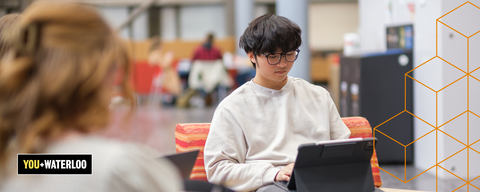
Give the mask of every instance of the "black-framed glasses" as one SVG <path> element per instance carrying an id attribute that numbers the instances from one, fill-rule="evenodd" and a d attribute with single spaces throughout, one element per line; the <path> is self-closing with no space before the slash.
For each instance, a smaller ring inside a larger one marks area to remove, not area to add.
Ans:
<path id="1" fill-rule="evenodd" d="M 279 63 L 280 63 L 282 56 L 284 56 L 284 58 L 287 62 L 291 62 L 295 61 L 298 57 L 300 51 L 301 50 L 297 49 L 296 50 L 288 52 L 284 54 L 279 53 L 271 54 L 261 54 L 263 55 L 267 58 L 267 62 L 271 65 L 276 65 Z"/>

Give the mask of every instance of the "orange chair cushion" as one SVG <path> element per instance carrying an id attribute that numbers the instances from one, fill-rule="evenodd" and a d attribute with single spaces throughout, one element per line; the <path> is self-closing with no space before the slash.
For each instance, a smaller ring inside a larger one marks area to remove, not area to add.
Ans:
<path id="1" fill-rule="evenodd" d="M 193 123 L 189 124 L 177 124 L 175 132 L 176 144 L 176 149 L 177 153 L 180 153 L 195 150 L 201 150 L 198 156 L 190 178 L 190 179 L 197 180 L 208 181 L 206 176 L 204 164 L 203 154 L 203 150 L 210 126 L 210 123 Z M 362 117 L 349 117 L 347 118 L 342 118 L 342 119 L 351 132 L 350 138 L 360 137 L 365 138 L 372 137 L 372 130 L 368 120 Z M 375 151 L 371 161 L 372 168 L 372 172 L 374 179 L 374 185 L 379 188 L 382 184 L 382 183 L 378 166 L 378 162 L 377 157 Z"/>
<path id="2" fill-rule="evenodd" d="M 210 123 L 194 123 L 190 124 L 177 124 L 176 127 L 175 132 L 176 152 L 179 153 L 191 151 L 196 150 L 200 150 L 196 161 L 190 177 L 191 180 L 195 180 L 208 181 L 207 178 L 204 165 L 203 151 L 205 143 L 210 127 Z"/>
<path id="3" fill-rule="evenodd" d="M 372 129 L 367 119 L 362 117 L 345 117 L 347 118 L 342 118 L 343 121 L 350 130 L 351 132 L 350 138 L 355 138 L 359 137 L 364 138 L 368 138 L 372 137 Z M 374 180 L 374 185 L 378 188 L 382 186 L 382 183 L 380 175 L 378 161 L 377 156 L 375 150 L 374 152 L 371 161 L 372 172 Z"/>

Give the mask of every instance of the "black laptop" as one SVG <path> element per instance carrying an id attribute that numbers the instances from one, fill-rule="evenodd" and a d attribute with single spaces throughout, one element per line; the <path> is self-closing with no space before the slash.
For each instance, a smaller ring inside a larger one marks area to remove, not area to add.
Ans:
<path id="1" fill-rule="evenodd" d="M 197 150 L 193 151 L 182 153 L 171 155 L 165 156 L 163 157 L 169 160 L 174 164 L 175 164 L 179 171 L 180 171 L 181 175 L 184 180 L 188 180 L 190 179 L 190 175 L 195 164 L 199 151 L 200 150 Z"/>
<path id="2" fill-rule="evenodd" d="M 296 160 L 292 174 L 288 183 L 274 183 L 286 190 L 284 191 L 309 192 L 317 191 L 354 192 L 374 192 L 375 190 L 370 160 L 373 154 L 373 138 L 357 138 L 353 139 L 327 141 L 318 143 L 304 144 L 299 146 Z"/>

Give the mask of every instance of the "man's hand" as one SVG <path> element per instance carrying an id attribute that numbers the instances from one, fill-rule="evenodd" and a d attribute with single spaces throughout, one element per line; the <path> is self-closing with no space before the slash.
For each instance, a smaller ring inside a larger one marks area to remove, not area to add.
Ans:
<path id="1" fill-rule="evenodd" d="M 279 171 L 276 176 L 275 181 L 289 181 L 290 179 L 290 177 L 292 173 L 294 165 L 294 163 L 292 163 L 288 165 Z"/>
<path id="2" fill-rule="evenodd" d="M 174 53 L 173 51 L 169 51 L 167 52 L 163 55 L 163 59 L 161 63 L 160 63 L 162 68 L 167 68 L 172 66 L 172 64 L 174 57 Z"/>

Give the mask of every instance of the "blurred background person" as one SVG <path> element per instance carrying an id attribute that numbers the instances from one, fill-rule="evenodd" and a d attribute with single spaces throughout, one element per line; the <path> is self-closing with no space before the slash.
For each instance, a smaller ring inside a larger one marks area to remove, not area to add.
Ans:
<path id="1" fill-rule="evenodd" d="M 3 17 L 0 18 L 0 60 L 1 60 L 8 50 L 14 46 L 10 43 L 12 42 L 8 42 L 5 36 L 7 36 L 10 30 L 11 31 L 13 27 L 13 26 L 18 20 L 20 16 L 20 14 L 14 13 L 3 16 Z"/>
<path id="2" fill-rule="evenodd" d="M 114 77 L 117 70 L 123 71 L 122 88 L 123 95 L 130 100 L 130 104 L 134 107 L 133 96 L 129 87 L 130 65 L 130 58 L 124 43 L 122 42 L 93 8 L 80 4 L 44 2 L 39 1 L 34 3 L 23 12 L 18 24 L 18 29 L 10 38 L 15 46 L 14 53 L 0 64 L 0 148 L 0 191 L 179 191 L 183 190 L 180 177 L 173 165 L 166 160 L 158 159 L 159 154 L 147 147 L 110 140 L 94 135 L 93 132 L 102 130 L 108 123 L 110 114 L 109 105 L 114 84 Z M 35 175 L 23 176 L 16 174 L 16 153 L 92 153 L 93 174 L 80 176 L 46 175 Z"/>
<path id="3" fill-rule="evenodd" d="M 155 103 L 154 101 L 159 100 L 155 97 L 163 97 L 162 93 L 165 92 L 174 97 L 178 96 L 182 92 L 182 87 L 180 77 L 174 65 L 174 53 L 171 51 L 167 51 L 163 50 L 162 42 L 158 37 L 154 37 L 152 41 L 148 58 L 148 64 L 152 66 L 156 66 L 160 68 L 157 74 L 154 74 L 151 89 L 151 101 L 150 103 Z"/>
<path id="4" fill-rule="evenodd" d="M 213 45 L 214 37 L 213 33 L 209 33 L 206 38 L 205 42 L 195 50 L 191 61 L 192 65 L 190 71 L 188 83 L 190 89 L 202 91 L 205 99 L 205 104 L 209 107 L 212 103 L 212 99 L 211 94 L 218 85 L 222 85 L 227 87 L 231 87 L 233 85 L 233 81 L 227 73 L 222 61 L 222 56 L 221 52 L 218 48 Z"/>
<path id="5" fill-rule="evenodd" d="M 207 34 L 205 41 L 201 46 L 197 47 L 195 51 L 193 56 L 192 61 L 193 62 L 196 60 L 203 60 L 210 61 L 215 60 L 222 59 L 222 55 L 220 49 L 214 46 L 213 44 L 214 38 L 214 34 L 212 33 L 208 33 L 210 34 Z"/>

